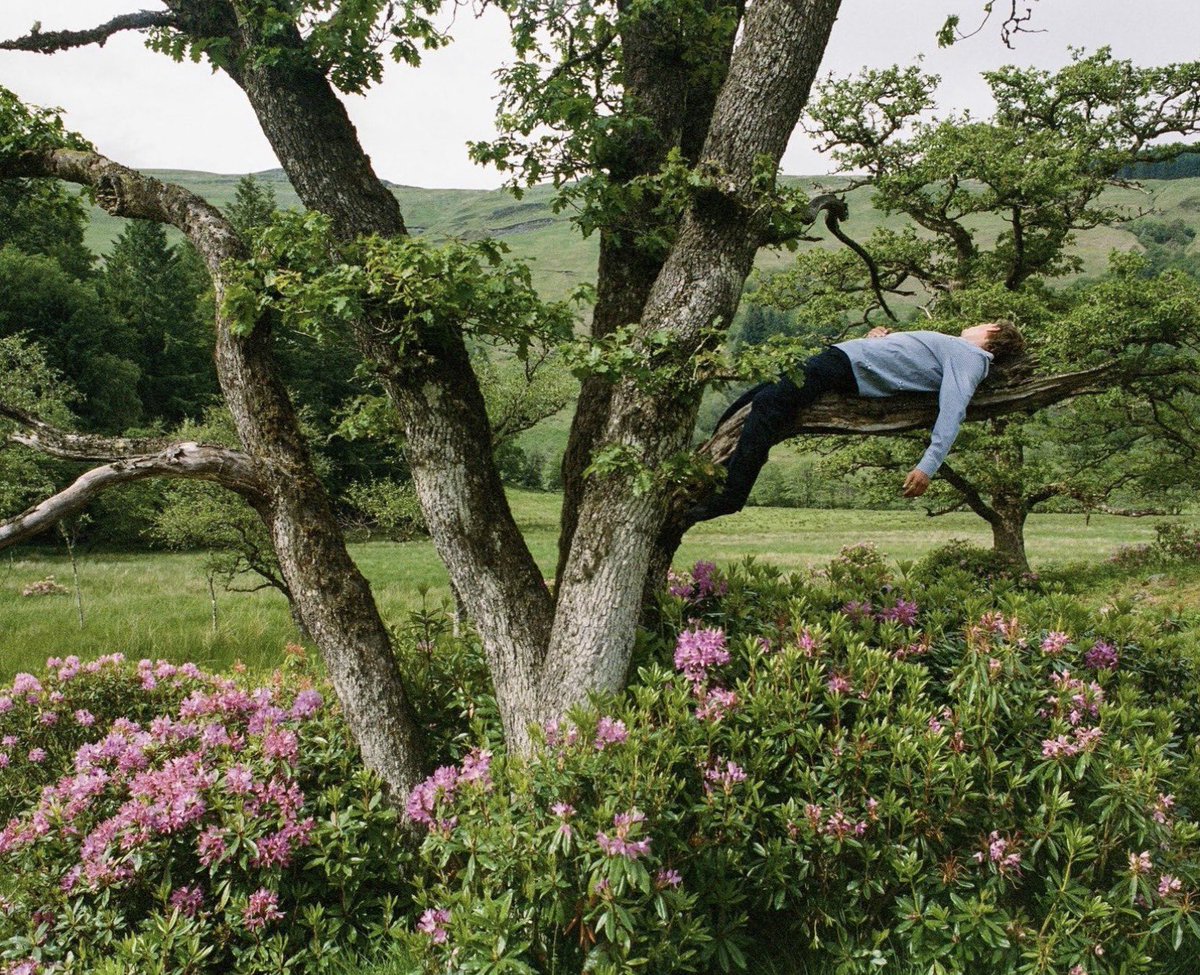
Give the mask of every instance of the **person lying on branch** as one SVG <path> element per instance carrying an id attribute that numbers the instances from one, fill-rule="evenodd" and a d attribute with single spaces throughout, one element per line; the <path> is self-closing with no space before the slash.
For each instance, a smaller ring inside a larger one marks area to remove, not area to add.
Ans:
<path id="1" fill-rule="evenodd" d="M 744 393 L 723 414 L 717 428 L 748 404 L 752 405 L 734 452 L 726 462 L 727 474 L 722 490 L 686 514 L 690 525 L 742 510 L 772 447 L 788 437 L 797 415 L 825 392 L 877 398 L 909 393 L 938 392 L 939 414 L 933 427 L 930 445 L 918 465 L 904 478 L 903 495 L 911 499 L 922 495 L 953 445 L 971 399 L 993 362 L 1017 356 L 1024 350 L 1024 339 L 1014 324 L 996 321 L 964 328 L 958 337 L 930 331 L 892 332 L 882 326 L 872 329 L 865 338 L 837 343 L 805 362 L 799 385 L 785 374 L 778 382 L 761 384 Z"/>

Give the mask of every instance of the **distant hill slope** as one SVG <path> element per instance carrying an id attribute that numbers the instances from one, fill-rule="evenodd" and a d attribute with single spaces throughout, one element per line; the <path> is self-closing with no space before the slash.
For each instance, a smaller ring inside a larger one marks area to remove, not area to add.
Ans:
<path id="1" fill-rule="evenodd" d="M 548 299 L 563 296 L 579 283 L 594 280 L 598 247 L 596 235 L 584 240 L 570 222 L 568 212 L 554 213 L 551 208 L 554 191 L 549 185 L 528 189 L 520 201 L 505 190 L 428 189 L 388 184 L 400 202 L 408 226 L 416 233 L 472 239 L 488 236 L 499 238 L 509 245 L 515 255 L 531 261 L 538 287 Z M 1179 219 L 1200 231 L 1200 178 L 1178 178 L 1144 181 L 1144 190 L 1115 190 L 1110 199 L 1134 209 L 1158 210 L 1160 219 Z M 147 170 L 149 175 L 187 187 L 221 208 L 232 202 L 239 176 L 175 170 Z M 1086 275 L 1102 272 L 1112 249 L 1127 250 L 1139 246 L 1131 233 L 1118 228 L 1100 228 L 1080 234 L 1077 249 L 1084 261 Z M 870 206 L 870 191 L 862 188 L 849 196 L 851 219 L 844 225 L 848 233 L 861 241 L 879 224 L 900 228 L 902 219 L 883 217 Z M 87 243 L 98 253 L 105 254 L 120 231 L 121 220 L 94 208 Z M 300 206 L 298 198 L 281 170 L 270 170 L 255 176 L 273 185 L 281 207 Z M 807 189 L 835 190 L 845 182 L 837 177 L 789 177 Z M 791 256 L 785 251 L 763 251 L 757 263 L 763 269 L 784 266 Z M 824 229 L 818 225 L 813 236 L 824 236 Z"/>

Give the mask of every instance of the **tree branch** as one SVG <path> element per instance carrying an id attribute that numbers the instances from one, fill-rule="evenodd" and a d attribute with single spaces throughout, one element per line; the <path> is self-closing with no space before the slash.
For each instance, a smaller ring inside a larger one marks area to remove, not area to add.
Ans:
<path id="1" fill-rule="evenodd" d="M 20 431 L 9 435 L 8 439 L 60 459 L 92 462 L 134 458 L 166 449 L 171 441 L 165 440 L 106 437 L 73 433 L 56 428 L 30 413 L 0 401 L 0 417 L 5 417 L 19 424 Z"/>
<path id="2" fill-rule="evenodd" d="M 938 416 L 937 394 L 914 394 L 882 398 L 824 396 L 797 416 L 791 435 L 818 434 L 889 435 L 930 427 Z M 965 419 L 980 420 L 1011 413 L 1039 409 L 1078 395 L 1101 391 L 1118 371 L 1115 365 L 1109 364 L 1078 372 L 1040 377 L 983 390 L 972 399 Z M 731 456 L 741 433 L 741 427 L 750 409 L 747 405 L 713 433 L 713 437 L 699 448 L 700 453 L 719 463 Z"/>
<path id="3" fill-rule="evenodd" d="M 112 35 L 126 30 L 145 30 L 158 27 L 170 27 L 175 25 L 175 19 L 169 11 L 142 11 L 118 16 L 104 24 L 88 30 L 43 32 L 36 22 L 29 34 L 19 38 L 0 42 L 0 50 L 21 51 L 48 54 L 69 49 L 92 45 L 103 46 Z"/>
<path id="4" fill-rule="evenodd" d="M 82 510 L 94 498 L 113 487 L 154 477 L 208 479 L 240 494 L 257 508 L 265 506 L 267 491 L 260 479 L 257 467 L 248 456 L 239 451 L 191 442 L 174 443 L 156 454 L 122 459 L 88 471 L 65 489 L 14 517 L 0 523 L 0 550 L 25 541 L 58 522 Z"/>
<path id="5" fill-rule="evenodd" d="M 176 185 L 165 183 L 119 164 L 97 153 L 70 149 L 54 149 L 22 153 L 0 160 L 0 179 L 27 178 L 49 178 L 92 187 L 98 205 L 111 215 L 149 220 L 174 226 L 185 234 L 204 259 L 210 271 L 216 275 L 225 259 L 242 255 L 243 244 L 237 232 L 219 210 L 196 194 Z"/>

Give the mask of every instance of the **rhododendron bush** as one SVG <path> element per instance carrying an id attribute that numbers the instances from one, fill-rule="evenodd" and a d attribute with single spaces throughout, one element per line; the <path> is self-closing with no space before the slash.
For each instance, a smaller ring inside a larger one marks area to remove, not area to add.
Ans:
<path id="1" fill-rule="evenodd" d="M 1197 728 L 1195 633 L 1182 622 L 1115 604 L 1093 613 L 1068 596 L 996 580 L 988 590 L 956 570 L 897 572 L 862 545 L 847 550 L 820 574 L 789 577 L 751 562 L 723 572 L 708 563 L 673 578 L 653 631 L 642 634 L 629 691 L 539 728 L 532 758 L 507 756 L 474 641 L 454 639 L 427 616 L 401 651 L 411 681 L 432 704 L 422 718 L 438 725 L 434 770 L 393 813 L 360 763 L 326 689 L 294 663 L 262 687 L 164 663 L 50 661 L 45 675 L 22 675 L 0 694 L 4 818 L 0 835 L 0 949 L 11 972 L 158 970 L 166 972 L 324 971 L 384 948 L 395 954 L 389 971 L 566 973 L 768 971 L 1102 975 L 1191 972 L 1200 947 L 1194 904 L 1200 884 L 1200 833 L 1194 815 L 1200 768 L 1184 729 Z"/>
<path id="2" fill-rule="evenodd" d="M 92 662 L 50 659 L 45 675 L 21 674 L 0 696 L 0 799 L 5 820 L 0 830 L 0 948 L 14 972 L 56 971 L 93 972 L 104 962 L 117 971 L 328 971 L 355 943 L 380 934 L 394 918 L 388 896 L 402 893 L 406 879 L 397 870 L 399 835 L 376 782 L 361 767 L 343 724 L 299 667 L 260 687 L 161 661 L 130 662 L 115 653 Z"/>

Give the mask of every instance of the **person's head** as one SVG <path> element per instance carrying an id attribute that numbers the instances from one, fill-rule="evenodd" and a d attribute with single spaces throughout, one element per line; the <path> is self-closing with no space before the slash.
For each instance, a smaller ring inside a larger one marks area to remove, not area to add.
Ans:
<path id="1" fill-rule="evenodd" d="M 990 353 L 998 360 L 1015 357 L 1024 351 L 1025 341 L 1020 331 L 1012 322 L 1002 320 L 995 322 L 983 323 L 965 328 L 961 331 L 961 337 L 967 341 Z"/>

